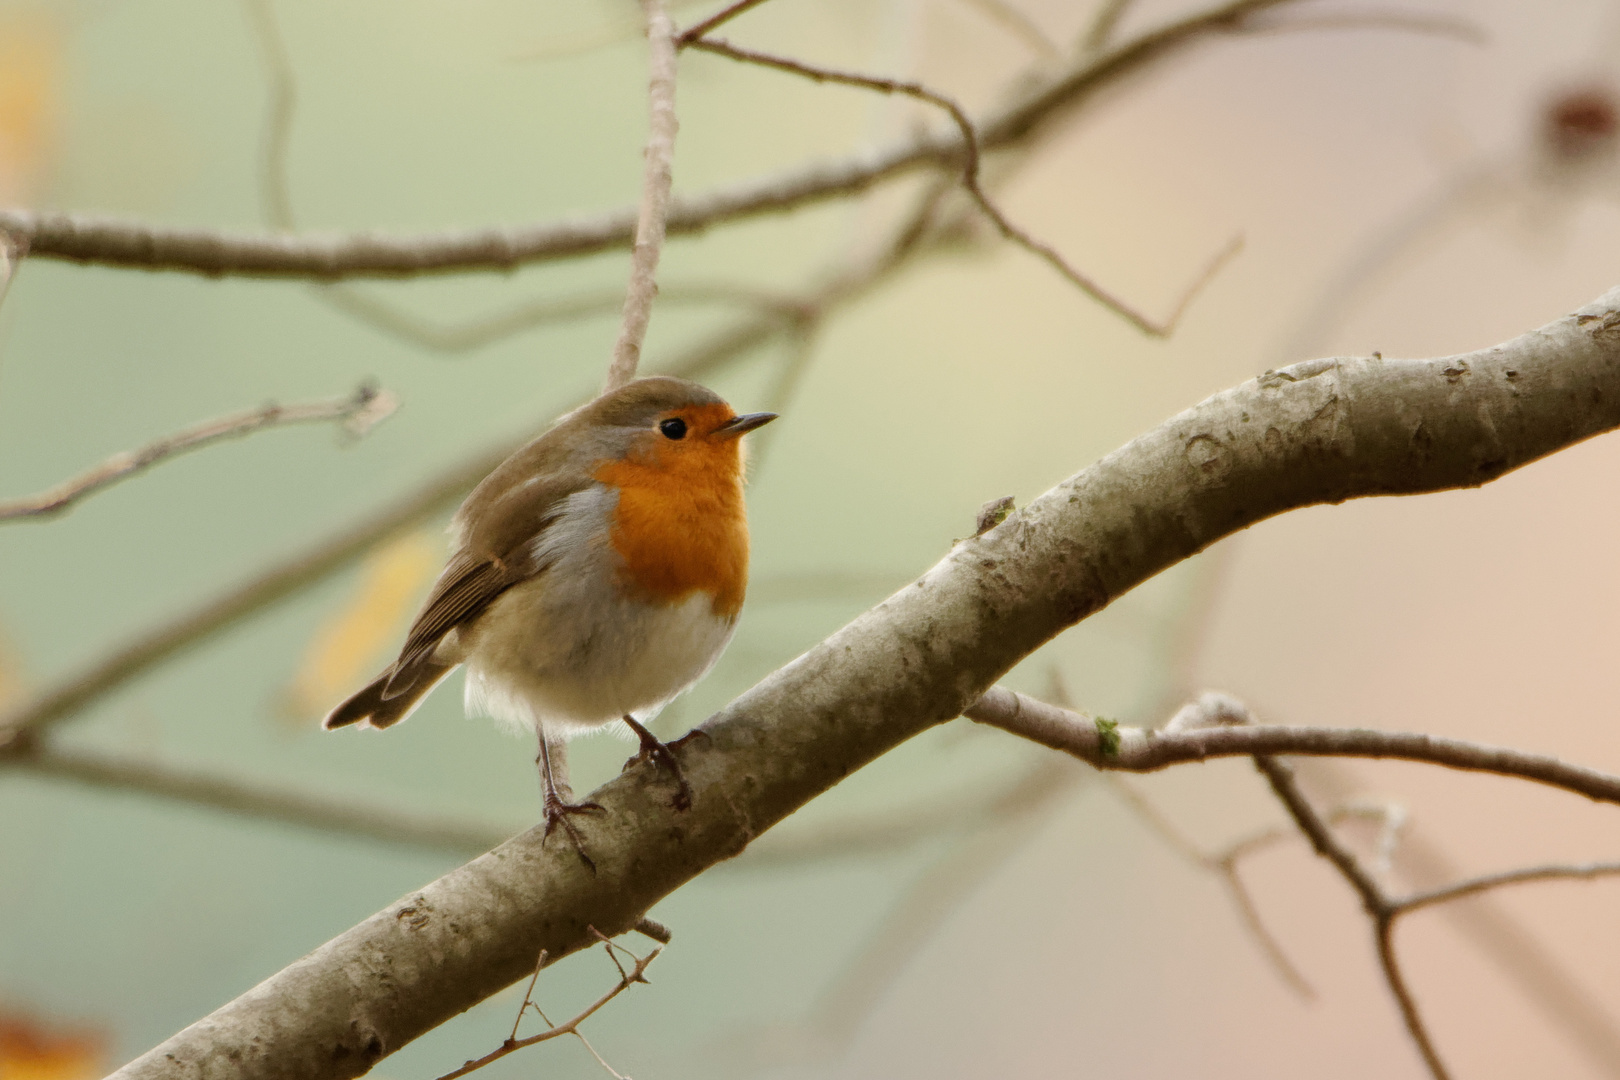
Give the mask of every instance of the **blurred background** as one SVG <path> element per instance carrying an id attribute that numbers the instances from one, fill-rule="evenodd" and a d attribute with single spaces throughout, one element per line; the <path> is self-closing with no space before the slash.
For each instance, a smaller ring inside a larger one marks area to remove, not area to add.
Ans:
<path id="1" fill-rule="evenodd" d="M 671 241 L 644 370 L 694 370 L 740 409 L 782 412 L 753 448 L 754 583 L 736 640 L 714 673 L 659 723 L 676 734 L 934 563 L 993 496 L 1028 499 L 1172 414 L 1267 368 L 1334 352 L 1422 357 L 1480 348 L 1543 324 L 1620 284 L 1620 7 L 1602 2 L 1285 3 L 1242 32 L 1216 33 L 1108 87 L 989 165 L 996 197 L 1012 218 L 1150 317 L 1161 318 L 1231 237 L 1245 242 L 1165 341 L 1146 337 L 946 198 L 920 248 L 889 275 L 869 270 L 936 178 L 918 173 L 855 196 Z M 1278 839 L 1240 863 L 1242 878 L 1284 964 L 1256 940 L 1221 876 L 1195 860 L 1286 821 L 1251 765 L 1231 760 L 1114 782 L 1005 734 L 958 721 L 898 749 L 652 911 L 676 936 L 650 977 L 586 1026 L 596 1050 L 634 1077 L 1118 1076 L 1426 1076 L 1381 978 L 1356 897 L 1299 839 Z M 140 674 L 53 727 L 49 746 L 122 766 L 119 784 L 0 766 L 0 1078 L 72 1080 L 116 1067 L 391 901 L 538 820 L 532 747 L 462 715 L 458 675 L 399 730 L 322 734 L 318 716 L 386 661 L 442 559 L 449 502 L 314 581 Z M 393 505 L 447 470 L 534 433 L 601 383 L 627 262 L 616 252 L 505 272 L 332 286 L 23 262 L 0 309 L 0 499 L 42 490 L 114 453 L 225 412 L 342 395 L 369 379 L 400 396 L 400 412 L 358 441 L 323 425 L 274 430 L 172 460 L 53 519 L 0 525 L 0 710 L 22 705 L 121 648 Z M 145 0 L 0 1 L 0 202 L 203 227 L 406 231 L 553 220 L 634 203 L 645 127 L 645 49 L 632 0 Z M 1513 745 L 1620 772 L 1614 620 L 1617 443 L 1599 438 L 1477 491 L 1313 509 L 1264 523 L 1154 580 L 1028 659 L 1008 683 L 1130 724 L 1153 724 L 1202 687 L 1239 694 L 1264 721 L 1416 730 Z M 1459 1077 L 1620 1076 L 1620 882 L 1534 884 L 1408 918 L 1396 940 L 1440 1050 Z M 774 0 L 725 28 L 727 38 L 827 65 L 922 80 L 984 116 L 1031 76 L 1073 63 L 1103 7 L 1038 0 Z M 1412 764 L 1301 764 L 1319 804 L 1376 811 L 1346 832 L 1403 889 L 1538 862 L 1620 858 L 1620 817 L 1560 793 Z M 941 118 L 918 104 L 689 54 L 681 60 L 676 192 L 691 194 L 892 143 Z M 445 825 L 428 844 L 214 808 L 150 791 L 163 770 Z M 432 1078 L 501 1042 L 522 998 L 518 987 L 383 1061 L 378 1076 Z M 535 997 L 555 1020 L 572 1015 L 618 978 L 599 950 L 547 969 Z M 507 1058 L 485 1076 L 605 1076 L 582 1045 L 567 1040 Z M 603 736 L 574 744 L 575 787 L 586 791 L 615 773 L 629 745 Z M 1120 43 L 1200 9 L 1180 1 L 1140 0 L 1111 29 Z M 711 8 L 686 1 L 674 13 L 689 25 Z"/>

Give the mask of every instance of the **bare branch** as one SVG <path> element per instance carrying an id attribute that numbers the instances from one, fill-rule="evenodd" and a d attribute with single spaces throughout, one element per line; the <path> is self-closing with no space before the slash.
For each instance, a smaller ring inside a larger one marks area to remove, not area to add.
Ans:
<path id="1" fill-rule="evenodd" d="M 0 229 L 28 242 L 33 255 L 105 265 L 217 275 L 338 279 L 354 277 L 406 277 L 436 273 L 508 271 L 522 264 L 574 257 L 629 245 L 639 216 L 631 209 L 549 223 L 393 236 L 372 231 L 294 236 L 161 227 L 138 221 L 55 212 L 0 209 Z M 721 223 L 853 194 L 914 169 L 958 163 L 964 151 L 959 134 L 919 134 L 882 149 L 831 163 L 819 163 L 702 195 L 673 200 L 666 225 L 670 236 L 700 232 Z M 1144 34 L 1112 50 L 1076 63 L 977 125 L 984 151 L 1016 145 L 1099 89 L 1212 34 L 1240 29 L 1248 15 L 1295 0 L 1230 0 Z"/>
<path id="2" fill-rule="evenodd" d="M 351 434 L 361 436 L 398 409 L 398 399 L 393 393 L 364 384 L 353 394 L 343 398 L 286 406 L 270 403 L 259 408 L 211 420 L 157 440 L 138 449 L 115 454 L 97 466 L 38 495 L 0 502 L 0 522 L 22 519 L 41 519 L 65 512 L 82 499 L 172 457 L 222 441 L 239 438 L 267 428 L 307 423 L 338 422 Z"/>
<path id="3" fill-rule="evenodd" d="M 1069 263 L 1057 250 L 1015 225 L 991 199 L 980 183 L 981 150 L 979 137 L 964 110 L 951 99 L 915 82 L 870 76 L 818 67 L 788 58 L 739 47 L 720 39 L 692 38 L 686 46 L 743 62 L 772 68 L 811 79 L 911 97 L 945 111 L 959 130 L 963 149 L 962 186 L 987 219 L 993 223 L 1002 236 L 1042 258 L 1079 289 L 1150 336 L 1165 338 L 1172 332 L 1189 304 L 1220 269 L 1241 250 L 1241 240 L 1233 240 L 1216 256 L 1182 296 L 1166 320 L 1152 321 Z"/>
<path id="4" fill-rule="evenodd" d="M 641 0 L 646 17 L 649 46 L 649 131 L 645 150 L 644 181 L 631 264 L 631 273 L 624 303 L 622 328 L 613 350 L 604 393 L 620 388 L 635 379 L 657 289 L 656 271 L 665 239 L 671 196 L 674 141 L 678 125 L 674 106 L 676 83 L 676 50 L 673 25 L 662 0 Z"/>
<path id="5" fill-rule="evenodd" d="M 325 832 L 429 849 L 468 859 L 485 852 L 521 830 L 474 822 L 462 822 L 425 815 L 409 809 L 373 807 L 319 796 L 258 787 L 251 782 L 83 750 L 27 747 L 0 754 L 0 769 L 9 768 L 34 775 L 88 785 L 105 790 L 155 795 L 236 815 L 289 824 Z"/>
<path id="6" fill-rule="evenodd" d="M 1278 726 L 1258 726 L 1155 731 L 1115 726 L 996 686 L 964 710 L 964 715 L 1078 757 L 1099 768 L 1138 772 L 1155 771 L 1177 763 L 1224 756 L 1287 755 L 1390 758 L 1430 763 L 1455 769 L 1515 777 L 1557 787 L 1601 801 L 1620 804 L 1620 777 L 1544 755 L 1425 734 L 1395 731 Z"/>

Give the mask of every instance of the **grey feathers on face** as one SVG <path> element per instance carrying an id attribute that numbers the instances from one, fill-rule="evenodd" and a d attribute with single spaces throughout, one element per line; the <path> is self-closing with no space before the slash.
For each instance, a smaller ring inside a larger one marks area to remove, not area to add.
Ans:
<path id="1" fill-rule="evenodd" d="M 643 429 L 652 427 L 657 419 L 663 414 L 689 406 L 723 404 L 723 398 L 697 383 L 668 376 L 658 376 L 636 380 L 617 390 L 601 397 L 565 418 L 565 422 L 574 423 L 576 416 L 586 423 L 600 424 L 621 428 Z"/>

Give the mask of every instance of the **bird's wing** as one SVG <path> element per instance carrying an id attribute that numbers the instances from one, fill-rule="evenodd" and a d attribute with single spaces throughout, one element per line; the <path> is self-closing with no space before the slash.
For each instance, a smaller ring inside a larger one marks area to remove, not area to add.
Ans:
<path id="1" fill-rule="evenodd" d="M 398 659 L 387 677 L 381 696 L 386 702 L 409 689 L 416 681 L 423 662 L 430 659 L 440 642 L 448 632 L 478 617 L 497 598 L 508 589 L 539 574 L 549 566 L 536 560 L 537 542 L 560 517 L 565 498 L 591 484 L 590 479 L 568 481 L 544 478 L 526 483 L 478 508 L 482 512 L 466 537 L 464 547 L 453 555 L 411 628 Z"/>

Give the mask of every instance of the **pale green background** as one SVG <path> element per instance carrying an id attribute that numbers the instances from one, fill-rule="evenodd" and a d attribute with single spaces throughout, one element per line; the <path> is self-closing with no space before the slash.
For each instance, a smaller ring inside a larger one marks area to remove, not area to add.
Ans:
<path id="1" fill-rule="evenodd" d="M 1418 355 L 1479 347 L 1548 320 L 1620 282 L 1614 172 L 1601 162 L 1574 178 L 1534 173 L 1533 112 L 1548 91 L 1578 76 L 1618 76 L 1603 5 L 1453 5 L 1491 30 L 1489 46 L 1383 29 L 1270 35 L 1210 44 L 1129 84 L 1064 132 L 1004 194 L 1010 212 L 1116 290 L 1156 313 L 1234 232 L 1248 243 L 1168 344 L 1145 341 L 1023 253 L 1004 247 L 928 262 L 829 323 L 751 488 L 757 591 L 727 658 L 671 719 L 696 720 L 936 560 L 989 497 L 1034 494 L 1203 395 L 1285 361 L 1298 321 L 1369 239 L 1485 153 L 1509 179 L 1493 200 L 1461 198 L 1351 301 L 1347 320 L 1299 346 Z M 594 1045 L 637 1078 L 727 1075 L 1417 1076 L 1345 890 L 1296 850 L 1256 868 L 1256 892 L 1324 996 L 1301 1005 L 1257 958 L 1213 882 L 1180 865 L 1113 800 L 1076 776 L 1074 791 L 1018 838 L 995 839 L 975 885 L 894 976 L 850 1044 L 808 1064 L 752 1065 L 747 1043 L 793 1023 L 863 954 L 895 902 L 961 841 L 936 837 L 907 852 L 775 870 L 720 867 L 658 907 L 676 940 L 642 987 L 590 1023 Z M 38 687 L 393 498 L 468 451 L 535 429 L 598 385 L 616 325 L 611 317 L 528 332 L 465 355 L 432 355 L 327 308 L 304 286 L 28 262 L 0 312 L 0 495 L 38 490 L 112 452 L 238 407 L 335 395 L 372 376 L 404 399 L 399 415 L 352 447 L 320 428 L 273 432 L 164 465 L 53 522 L 0 528 L 0 625 Z M 1613 724 L 1613 450 L 1602 441 L 1478 494 L 1316 511 L 1266 525 L 1228 551 L 1215 621 L 1186 677 L 1234 689 L 1278 720 L 1413 727 L 1505 741 L 1619 768 Z M 636 39 L 535 62 L 634 24 L 632 3 L 278 1 L 276 8 L 299 79 L 289 185 L 303 226 L 411 229 L 548 219 L 634 200 L 644 124 L 644 54 Z M 0 773 L 0 1004 L 111 1033 L 110 1066 L 149 1046 L 456 862 L 453 858 Z M 328 581 L 139 680 L 61 729 L 64 740 L 277 785 L 524 829 L 539 813 L 529 747 L 460 717 L 459 678 L 387 736 L 289 731 L 273 708 L 311 633 L 355 586 L 351 573 Z M 265 70 L 242 7 L 231 2 L 87 2 L 0 9 L 45 18 L 62 32 L 58 145 L 39 203 L 197 226 L 257 227 Z M 693 56 L 682 62 L 677 188 L 693 192 L 893 138 L 918 114 L 902 104 Z M 737 39 L 848 67 L 923 77 L 981 108 L 1023 57 L 1018 42 L 954 0 L 776 0 L 731 30 Z M 1043 651 L 1013 681 L 1039 691 L 1057 669 L 1080 705 L 1131 722 L 1151 722 L 1170 684 L 1178 621 L 1213 572 L 1207 556 L 1158 580 Z M 1437 921 L 1412 956 L 1441 1039 L 1465 1076 L 1582 1075 L 1589 1066 Z M 1372 773 L 1479 869 L 1620 849 L 1613 822 L 1562 802 L 1403 769 Z M 870 240 L 881 213 L 835 204 L 673 243 L 663 279 L 791 288 Z M 910 744 L 800 814 L 785 830 L 959 797 L 1014 777 L 1042 752 L 960 723 Z M 519 272 L 364 287 L 446 322 L 524 299 L 622 283 L 618 253 Z M 1142 784 L 1211 848 L 1276 815 L 1244 768 L 1229 763 Z M 1600 997 L 1620 1001 L 1610 890 L 1584 906 L 1524 909 Z M 510 992 L 384 1062 L 381 1075 L 428 1078 L 497 1044 L 517 1007 Z M 540 997 L 555 1019 L 611 985 L 606 961 L 592 954 L 547 972 Z M 649 367 L 729 319 L 728 310 L 665 306 L 655 315 Z M 785 350 L 765 350 L 712 381 L 740 410 L 761 407 Z M 572 1043 L 531 1050 L 485 1075 L 599 1075 Z M 822 572 L 851 575 L 862 588 L 773 603 L 768 582 Z M 611 775 L 627 746 L 595 738 L 575 751 L 582 789 Z M 1023 5 L 1057 36 L 1071 34 L 1083 13 L 1057 2 Z M 1128 30 L 1176 9 L 1144 2 Z"/>

